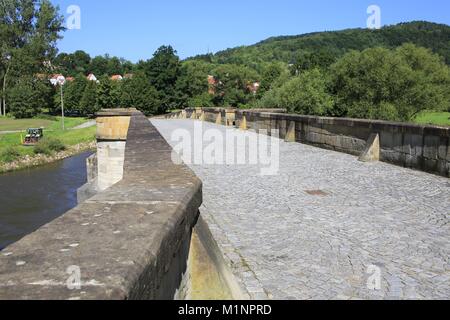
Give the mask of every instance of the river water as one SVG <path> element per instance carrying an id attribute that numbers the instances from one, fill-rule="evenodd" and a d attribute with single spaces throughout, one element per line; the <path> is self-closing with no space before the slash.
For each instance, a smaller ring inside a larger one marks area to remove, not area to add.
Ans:
<path id="1" fill-rule="evenodd" d="M 26 170 L 3 174 L 0 175 L 0 250 L 13 243 L 63 214 L 77 205 L 77 189 L 86 183 L 87 179 L 86 168 L 86 159 L 93 153 L 87 152 L 58 162 Z"/>

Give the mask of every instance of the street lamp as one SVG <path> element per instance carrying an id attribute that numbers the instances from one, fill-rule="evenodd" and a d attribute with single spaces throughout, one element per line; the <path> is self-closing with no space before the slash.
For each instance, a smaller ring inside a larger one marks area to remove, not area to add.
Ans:
<path id="1" fill-rule="evenodd" d="M 2 106 L 3 108 L 3 115 L 6 116 L 6 86 L 7 76 L 9 71 L 10 65 L 11 56 L 10 54 L 6 54 L 5 57 L 6 62 L 7 60 L 7 65 L 3 81 L 3 85 L 2 98 L 3 106 L 0 105 L 0 116 L 2 113 Z"/>
<path id="2" fill-rule="evenodd" d="M 58 76 L 57 81 L 60 87 L 61 102 L 62 124 L 62 129 L 64 132 L 65 128 L 64 113 L 64 104 L 63 91 L 63 87 L 66 81 L 64 77 L 65 76 Z"/>

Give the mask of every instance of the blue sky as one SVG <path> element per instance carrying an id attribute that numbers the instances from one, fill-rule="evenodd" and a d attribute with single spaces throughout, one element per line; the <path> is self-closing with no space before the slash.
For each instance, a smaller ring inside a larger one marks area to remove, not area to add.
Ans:
<path id="1" fill-rule="evenodd" d="M 360 27 L 366 27 L 368 5 L 377 4 L 381 9 L 383 26 L 407 21 L 422 20 L 450 24 L 450 0 L 430 0 L 426 1 L 408 0 L 242 0 L 205 1 L 201 0 L 51 0 L 54 4 L 59 5 L 62 14 L 68 17 L 66 10 L 71 5 L 78 5 L 81 10 L 81 30 L 67 30 L 58 45 L 61 52 L 72 52 L 78 49 L 84 50 L 93 56 L 107 53 L 128 59 L 135 62 L 141 59 L 148 59 L 159 46 L 170 43 L 182 58 L 242 45 L 252 44 L 272 36 L 285 35 L 295 35 L 309 32 Z"/>

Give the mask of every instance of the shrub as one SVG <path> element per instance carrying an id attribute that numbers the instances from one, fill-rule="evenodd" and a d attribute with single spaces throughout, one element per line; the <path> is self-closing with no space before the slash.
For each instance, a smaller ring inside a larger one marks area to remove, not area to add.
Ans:
<path id="1" fill-rule="evenodd" d="M 450 69 L 443 61 L 441 57 L 426 49 L 406 44 L 394 50 L 382 48 L 375 48 L 367 49 L 361 52 L 350 52 L 335 63 L 331 68 L 331 91 L 336 97 L 336 104 L 333 111 L 335 116 L 345 116 L 357 118 L 408 121 L 414 119 L 417 114 L 424 110 L 432 110 L 441 111 L 446 109 L 450 104 L 450 96 L 447 91 L 450 84 Z"/>
<path id="2" fill-rule="evenodd" d="M 0 157 L 1 160 L 8 163 L 16 160 L 20 155 L 19 151 L 15 148 L 11 146 L 9 147 L 8 147 L 3 151 L 1 152 Z"/>
<path id="3" fill-rule="evenodd" d="M 34 153 L 36 154 L 40 154 L 51 155 L 53 151 L 54 152 L 58 152 L 62 151 L 66 149 L 65 145 L 58 139 L 50 138 L 43 138 L 34 148 Z"/>
<path id="4" fill-rule="evenodd" d="M 333 97 L 327 91 L 327 80 L 324 74 L 318 68 L 303 72 L 301 75 L 295 77 L 288 81 L 280 87 L 267 92 L 260 101 L 257 106 L 261 108 L 286 108 L 291 113 L 296 113 L 306 115 L 328 115 L 333 106 Z"/>

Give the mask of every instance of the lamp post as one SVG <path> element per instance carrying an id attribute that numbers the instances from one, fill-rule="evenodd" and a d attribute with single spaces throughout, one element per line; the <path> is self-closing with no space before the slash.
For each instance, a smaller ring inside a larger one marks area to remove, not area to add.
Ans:
<path id="1" fill-rule="evenodd" d="M 57 79 L 57 83 L 59 84 L 60 88 L 61 103 L 62 125 L 62 129 L 64 132 L 65 128 L 64 113 L 64 102 L 63 91 L 63 87 L 65 83 L 65 79 L 63 76 L 59 76 Z"/>
<path id="2" fill-rule="evenodd" d="M 11 55 L 7 54 L 5 57 L 6 62 L 7 60 L 7 65 L 5 73 L 3 80 L 2 100 L 3 105 L 1 106 L 0 104 L 0 115 L 2 115 L 6 116 L 6 86 L 7 76 L 9 71 L 10 65 Z M 2 111 L 3 108 L 3 113 Z"/>

